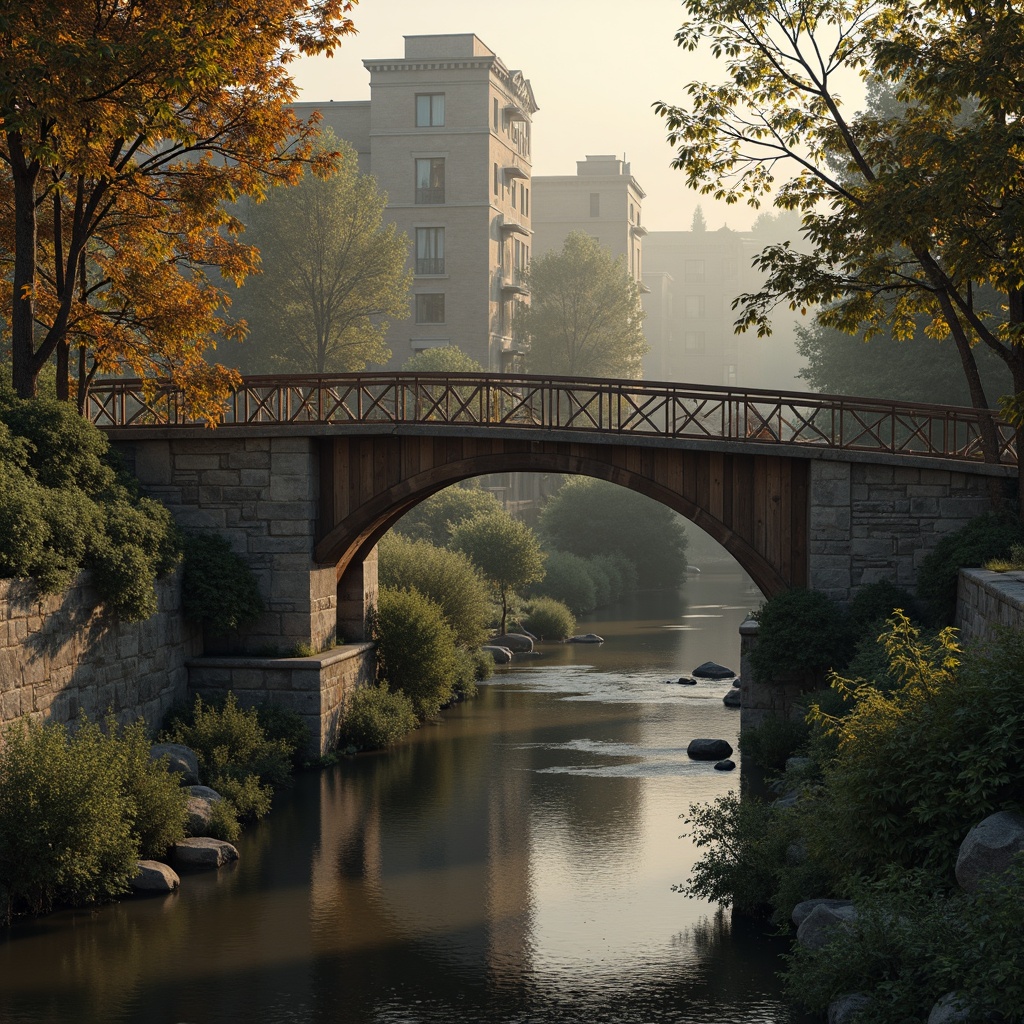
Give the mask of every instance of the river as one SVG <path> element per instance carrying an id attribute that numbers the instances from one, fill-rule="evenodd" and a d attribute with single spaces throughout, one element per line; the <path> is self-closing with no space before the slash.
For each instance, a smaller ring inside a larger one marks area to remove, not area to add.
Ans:
<path id="1" fill-rule="evenodd" d="M 0 932 L 0 1020 L 5 1024 L 161 1024 L 218 1022 L 404 1024 L 497 1022 L 501 1024 L 796 1023 L 799 1018 L 785 1007 L 775 975 L 787 943 L 735 924 L 714 907 L 672 892 L 696 857 L 679 817 L 693 801 L 706 801 L 739 786 L 739 772 L 725 773 L 686 758 L 686 744 L 695 736 L 722 737 L 735 747 L 739 714 L 721 704 L 728 681 L 683 687 L 665 682 L 709 659 L 738 668 L 738 624 L 761 597 L 738 569 L 691 578 L 678 594 L 647 594 L 579 624 L 606 637 L 604 646 L 557 645 L 497 673 L 477 699 L 450 710 L 391 752 L 346 759 L 337 768 L 301 775 L 265 820 L 241 838 L 239 864 L 214 874 L 189 875 L 174 896 L 128 900 L 91 911 L 61 912 Z"/>

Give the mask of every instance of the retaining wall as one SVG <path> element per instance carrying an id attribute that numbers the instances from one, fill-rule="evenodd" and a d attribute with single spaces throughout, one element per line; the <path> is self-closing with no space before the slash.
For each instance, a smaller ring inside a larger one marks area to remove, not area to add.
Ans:
<path id="1" fill-rule="evenodd" d="M 125 724 L 142 716 L 151 728 L 158 726 L 171 704 L 186 699 L 188 678 L 187 659 L 201 652 L 200 630 L 185 622 L 180 613 L 180 581 L 177 574 L 157 583 L 158 613 L 143 622 L 129 623 L 103 611 L 85 573 L 70 589 L 56 595 L 40 595 L 34 583 L 26 580 L 0 580 L 0 725 L 23 717 L 69 722 L 83 712 L 96 719 L 111 710 Z"/>
<path id="2" fill-rule="evenodd" d="M 957 608 L 955 622 L 963 640 L 992 640 L 999 628 L 1024 629 L 1024 572 L 997 573 L 982 569 L 964 569 L 959 574 Z"/>

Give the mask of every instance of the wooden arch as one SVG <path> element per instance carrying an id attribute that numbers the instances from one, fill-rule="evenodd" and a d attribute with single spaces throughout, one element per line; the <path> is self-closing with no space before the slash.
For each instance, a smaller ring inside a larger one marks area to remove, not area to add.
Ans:
<path id="1" fill-rule="evenodd" d="M 808 582 L 809 462 L 784 456 L 602 444 L 447 436 L 385 436 L 324 438 L 320 456 L 320 513 L 316 562 L 336 565 L 339 580 L 351 566 L 361 562 L 385 533 L 413 506 L 445 487 L 465 479 L 493 473 L 520 472 L 558 473 L 596 477 L 638 491 L 672 508 L 700 527 L 726 548 L 767 596 Z"/>

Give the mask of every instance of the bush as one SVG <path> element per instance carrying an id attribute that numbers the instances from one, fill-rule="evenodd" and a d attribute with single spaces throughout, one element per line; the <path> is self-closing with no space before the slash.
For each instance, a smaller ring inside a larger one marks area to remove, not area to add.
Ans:
<path id="1" fill-rule="evenodd" d="M 534 592 L 565 604 L 576 614 L 585 613 L 596 607 L 597 594 L 590 567 L 584 558 L 565 551 L 551 551 L 547 556 L 545 564 L 545 575 L 542 581 L 533 586 Z"/>
<path id="2" fill-rule="evenodd" d="M 560 641 L 575 633 L 576 621 L 572 612 L 565 604 L 550 597 L 538 597 L 527 602 L 524 606 L 521 621 L 524 628 L 533 635 L 547 641 Z"/>
<path id="3" fill-rule="evenodd" d="M 787 676 L 802 678 L 808 686 L 823 683 L 826 670 L 843 668 L 852 653 L 852 637 L 846 618 L 836 604 L 820 592 L 799 588 L 795 588 L 776 595 L 764 603 L 756 616 L 760 625 L 757 642 L 750 654 L 750 662 L 755 678 L 763 683 Z"/>
<path id="4" fill-rule="evenodd" d="M 916 600 L 910 592 L 887 580 L 883 580 L 862 587 L 858 590 L 849 608 L 849 617 L 853 633 L 858 636 L 875 625 L 883 623 L 892 616 L 894 610 L 899 609 L 912 619 L 915 618 Z"/>
<path id="5" fill-rule="evenodd" d="M 457 642 L 468 649 L 479 646 L 485 639 L 490 603 L 486 585 L 472 561 L 464 553 L 437 547 L 425 540 L 414 541 L 397 534 L 388 534 L 380 544 L 379 578 L 381 586 L 399 590 L 416 590 L 439 606 L 455 634 Z"/>
<path id="6" fill-rule="evenodd" d="M 980 567 L 989 559 L 1007 557 L 1013 544 L 1024 542 L 1024 525 L 1020 521 L 988 513 L 971 521 L 962 529 L 943 537 L 923 561 L 918 572 L 917 594 L 930 621 L 942 625 L 951 624 L 955 616 L 958 576 L 960 568 Z"/>
<path id="7" fill-rule="evenodd" d="M 82 719 L 73 732 L 58 724 L 36 725 L 23 720 L 6 731 L 0 753 L 0 914 L 6 918 L 17 912 L 42 913 L 59 904 L 82 904 L 111 898 L 128 890 L 140 853 L 161 853 L 184 833 L 185 799 L 176 779 L 161 764 L 151 762 L 142 724 L 120 731 L 110 722 L 106 733 L 95 723 Z"/>
<path id="8" fill-rule="evenodd" d="M 807 744 L 810 734 L 810 729 L 807 723 L 802 721 L 790 721 L 773 716 L 766 719 L 759 725 L 744 730 L 740 737 L 740 748 L 744 758 L 748 758 L 755 764 L 768 771 L 781 771 L 785 768 L 786 760 Z"/>
<path id="9" fill-rule="evenodd" d="M 403 693 L 390 690 L 384 682 L 374 685 L 359 688 L 350 696 L 340 730 L 340 746 L 353 746 L 359 750 L 383 749 L 394 744 L 417 726 L 418 722 L 411 700 Z"/>
<path id="10" fill-rule="evenodd" d="M 402 690 L 411 701 L 417 717 L 421 720 L 434 716 L 452 699 L 456 660 L 455 635 L 446 621 L 440 607 L 417 591 L 395 590 L 382 587 L 373 623 L 373 636 L 377 646 L 378 678 L 386 682 L 391 690 Z"/>
<path id="11" fill-rule="evenodd" d="M 412 540 L 425 540 L 437 547 L 447 547 L 455 528 L 478 515 L 502 510 L 502 506 L 492 493 L 477 487 L 467 487 L 456 485 L 447 488 L 428 498 L 404 515 L 395 527 L 395 531 Z"/>
<path id="12" fill-rule="evenodd" d="M 242 820 L 261 817 L 269 811 L 274 787 L 289 782 L 291 761 L 294 751 L 284 741 L 269 739 L 260 723 L 258 710 L 240 708 L 234 693 L 229 693 L 223 702 L 207 703 L 199 696 L 189 711 L 172 719 L 162 736 L 165 741 L 185 744 L 196 752 L 199 763 L 200 781 L 231 801 Z"/>
<path id="13" fill-rule="evenodd" d="M 478 694 L 477 680 L 477 660 L 474 654 L 462 648 L 456 648 L 455 668 L 452 683 L 452 703 L 473 698 Z M 488 655 L 488 660 L 493 661 Z"/>
<path id="14" fill-rule="evenodd" d="M 291 757 L 293 766 L 297 767 L 305 762 L 305 757 L 311 746 L 311 736 L 309 728 L 301 715 L 271 702 L 265 701 L 255 707 L 259 723 L 270 741 L 283 741 L 292 752 Z"/>
<path id="15" fill-rule="evenodd" d="M 244 559 L 233 551 L 227 539 L 215 534 L 191 534 L 185 538 L 182 574 L 182 606 L 186 617 L 201 624 L 212 636 L 222 636 L 254 623 L 265 609 L 256 576 Z"/>

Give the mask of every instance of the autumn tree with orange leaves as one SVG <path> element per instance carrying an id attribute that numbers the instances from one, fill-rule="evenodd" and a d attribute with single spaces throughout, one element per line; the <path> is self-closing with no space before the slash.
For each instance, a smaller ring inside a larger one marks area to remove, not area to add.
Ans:
<path id="1" fill-rule="evenodd" d="M 273 185 L 296 183 L 308 163 L 324 174 L 337 162 L 337 153 L 313 153 L 316 122 L 299 120 L 288 106 L 298 93 L 287 66 L 296 56 L 332 52 L 354 28 L 349 16 L 355 0 L 0 0 L 0 318 L 8 321 L 13 384 L 20 397 L 34 396 L 42 367 L 56 360 L 58 397 L 68 398 L 75 377 L 80 408 L 94 374 L 129 374 L 182 387 L 191 413 L 216 422 L 221 401 L 238 380 L 235 372 L 205 360 L 218 339 L 240 337 L 245 328 L 228 316 L 224 280 L 240 283 L 257 264 L 257 253 L 238 239 L 241 226 L 227 208 L 244 195 L 260 200 Z"/>

